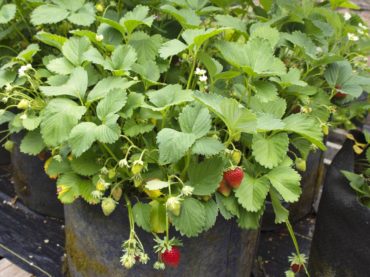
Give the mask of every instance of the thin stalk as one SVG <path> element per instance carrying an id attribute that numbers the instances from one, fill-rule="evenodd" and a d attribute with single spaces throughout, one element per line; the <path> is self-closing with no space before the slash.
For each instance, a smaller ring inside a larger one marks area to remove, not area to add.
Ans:
<path id="1" fill-rule="evenodd" d="M 300 252 L 297 240 L 295 234 L 291 225 L 288 219 L 286 222 L 285 222 L 291 238 L 293 242 L 297 255 L 300 256 Z M 310 277 L 310 275 L 307 269 L 305 264 L 303 262 L 303 265 L 305 272 L 308 277 Z"/>

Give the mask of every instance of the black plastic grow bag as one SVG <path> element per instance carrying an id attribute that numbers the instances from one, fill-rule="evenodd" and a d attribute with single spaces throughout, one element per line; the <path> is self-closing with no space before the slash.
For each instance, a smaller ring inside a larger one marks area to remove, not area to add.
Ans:
<path id="1" fill-rule="evenodd" d="M 70 277 L 118 277 L 131 276 L 140 277 L 155 276 L 212 277 L 217 276 L 250 277 L 259 231 L 247 231 L 239 229 L 234 221 L 227 222 L 219 217 L 214 227 L 210 230 L 195 238 L 183 238 L 184 247 L 181 248 L 181 262 L 177 269 L 169 268 L 163 271 L 154 270 L 152 265 L 157 259 L 152 248 L 154 244 L 152 235 L 136 228 L 145 248 L 150 255 L 150 260 L 147 265 L 137 265 L 130 270 L 125 270 L 118 260 L 122 254 L 121 249 L 121 243 L 129 237 L 129 226 L 126 210 L 123 205 L 119 205 L 114 213 L 108 217 L 103 216 L 100 206 L 91 206 L 81 200 L 77 200 L 72 205 L 65 205 L 65 221 L 67 264 Z"/>
<path id="2" fill-rule="evenodd" d="M 354 171 L 355 163 L 355 156 L 352 148 L 353 144 L 351 140 L 347 140 L 335 158 L 327 173 L 326 179 L 319 207 L 314 235 L 311 247 L 309 266 L 309 271 L 312 276 L 329 277 L 333 276 L 340 277 L 366 277 L 370 276 L 370 209 L 360 204 L 355 193 L 350 186 L 348 181 L 341 172 L 341 170 Z"/>
<path id="3" fill-rule="evenodd" d="M 23 137 L 22 133 L 12 135 L 12 139 L 15 143 L 11 157 L 13 180 L 16 193 L 23 203 L 32 210 L 44 215 L 60 218 L 63 218 L 63 207 L 61 203 L 57 198 L 57 194 L 55 181 L 49 178 L 44 171 L 44 162 L 39 157 L 27 155 L 20 152 L 19 146 Z"/>

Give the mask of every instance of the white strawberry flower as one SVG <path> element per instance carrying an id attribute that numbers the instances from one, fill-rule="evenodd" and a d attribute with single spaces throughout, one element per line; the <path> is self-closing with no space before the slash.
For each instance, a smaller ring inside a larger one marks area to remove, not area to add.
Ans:
<path id="1" fill-rule="evenodd" d="M 359 37 L 352 33 L 348 33 L 347 36 L 350 41 L 358 41 L 359 39 Z"/>
<path id="2" fill-rule="evenodd" d="M 369 28 L 365 25 L 364 25 L 360 22 L 358 25 L 361 29 L 366 30 Z"/>
<path id="3" fill-rule="evenodd" d="M 187 185 L 183 187 L 181 192 L 183 192 L 181 193 L 185 196 L 191 196 L 194 190 L 194 187 L 192 187 Z"/>
<path id="4" fill-rule="evenodd" d="M 208 72 L 206 70 L 202 69 L 201 69 L 197 67 L 195 71 L 195 74 L 201 76 L 202 75 L 204 75 Z"/>
<path id="5" fill-rule="evenodd" d="M 95 37 L 98 42 L 101 42 L 104 38 L 105 37 L 101 34 L 97 34 L 96 37 Z"/>
<path id="6" fill-rule="evenodd" d="M 208 78 L 206 75 L 202 75 L 199 77 L 199 81 L 203 82 L 207 82 Z"/>
<path id="7" fill-rule="evenodd" d="M 347 22 L 350 18 L 351 20 L 352 15 L 348 12 L 345 12 L 344 14 L 344 18 Z"/>

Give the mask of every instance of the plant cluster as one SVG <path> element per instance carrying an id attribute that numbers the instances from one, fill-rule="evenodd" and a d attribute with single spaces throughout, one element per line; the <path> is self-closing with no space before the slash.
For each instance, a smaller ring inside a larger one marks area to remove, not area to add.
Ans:
<path id="1" fill-rule="evenodd" d="M 361 172 L 352 172 L 343 170 L 342 172 L 348 180 L 351 187 L 356 193 L 360 203 L 370 208 L 370 134 L 365 131 L 364 133 L 366 142 L 359 142 L 351 133 L 347 137 L 354 142 L 353 149 L 356 154 L 361 156 L 355 161 L 357 166 Z"/>
<path id="2" fill-rule="evenodd" d="M 226 220 L 235 219 L 240 228 L 257 229 L 264 210 L 266 197 L 271 199 L 277 223 L 287 222 L 289 213 L 281 202 L 296 203 L 301 193 L 299 170 L 304 171 L 307 154 L 318 148 L 324 150 L 323 137 L 328 131 L 330 115 L 359 97 L 370 83 L 365 60 L 369 47 L 367 27 L 358 16 L 345 17 L 334 10 L 339 6 L 352 6 L 348 1 L 325 1 L 291 0 L 262 1 L 259 6 L 252 1 L 215 0 L 119 1 L 52 0 L 40 2 L 5 4 L 1 10 L 15 25 L 22 24 L 25 6 L 31 10 L 30 19 L 33 26 L 24 27 L 31 32 L 30 44 L 15 56 L 4 58 L 0 72 L 1 99 L 5 108 L 1 110 L 0 123 L 8 122 L 10 133 L 25 132 L 20 148 L 23 153 L 34 155 L 47 150 L 51 155 L 44 165 L 46 173 L 57 180 L 58 198 L 67 205 L 80 198 L 93 205 L 101 205 L 103 213 L 108 216 L 121 205 L 126 205 L 131 230 L 128 240 L 123 243 L 122 264 L 127 268 L 148 261 L 148 256 L 135 230 L 137 226 L 155 235 L 158 261 L 153 264 L 157 269 L 178 265 L 180 240 L 169 236 L 171 226 L 183 236 L 193 237 L 212 228 L 219 214 Z M 6 141 L 5 146 L 10 149 L 13 143 Z M 11 5 L 12 12 L 5 12 L 7 6 Z"/>

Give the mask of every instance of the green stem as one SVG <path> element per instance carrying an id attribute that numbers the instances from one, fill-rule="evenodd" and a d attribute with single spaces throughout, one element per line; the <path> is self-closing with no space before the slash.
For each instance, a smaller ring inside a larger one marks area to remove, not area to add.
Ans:
<path id="1" fill-rule="evenodd" d="M 187 171 L 190 165 L 191 156 L 190 151 L 188 151 L 185 159 L 185 165 L 182 172 L 181 173 L 181 179 L 184 179 Z"/>
<path id="2" fill-rule="evenodd" d="M 189 89 L 190 88 L 192 79 L 194 74 L 196 63 L 197 55 L 197 51 L 195 51 L 194 55 L 191 69 L 188 80 L 187 84 L 186 89 Z"/>
<path id="3" fill-rule="evenodd" d="M 103 143 L 101 144 L 104 148 L 112 157 L 117 163 L 119 160 L 116 156 L 106 144 Z"/>
<path id="4" fill-rule="evenodd" d="M 291 238 L 293 242 L 297 255 L 300 257 L 300 252 L 298 244 L 296 237 L 294 233 L 294 231 L 288 219 L 286 222 L 285 222 Z M 303 262 L 303 265 L 305 272 L 308 277 L 310 277 L 310 275 L 307 269 L 305 264 Z"/>

